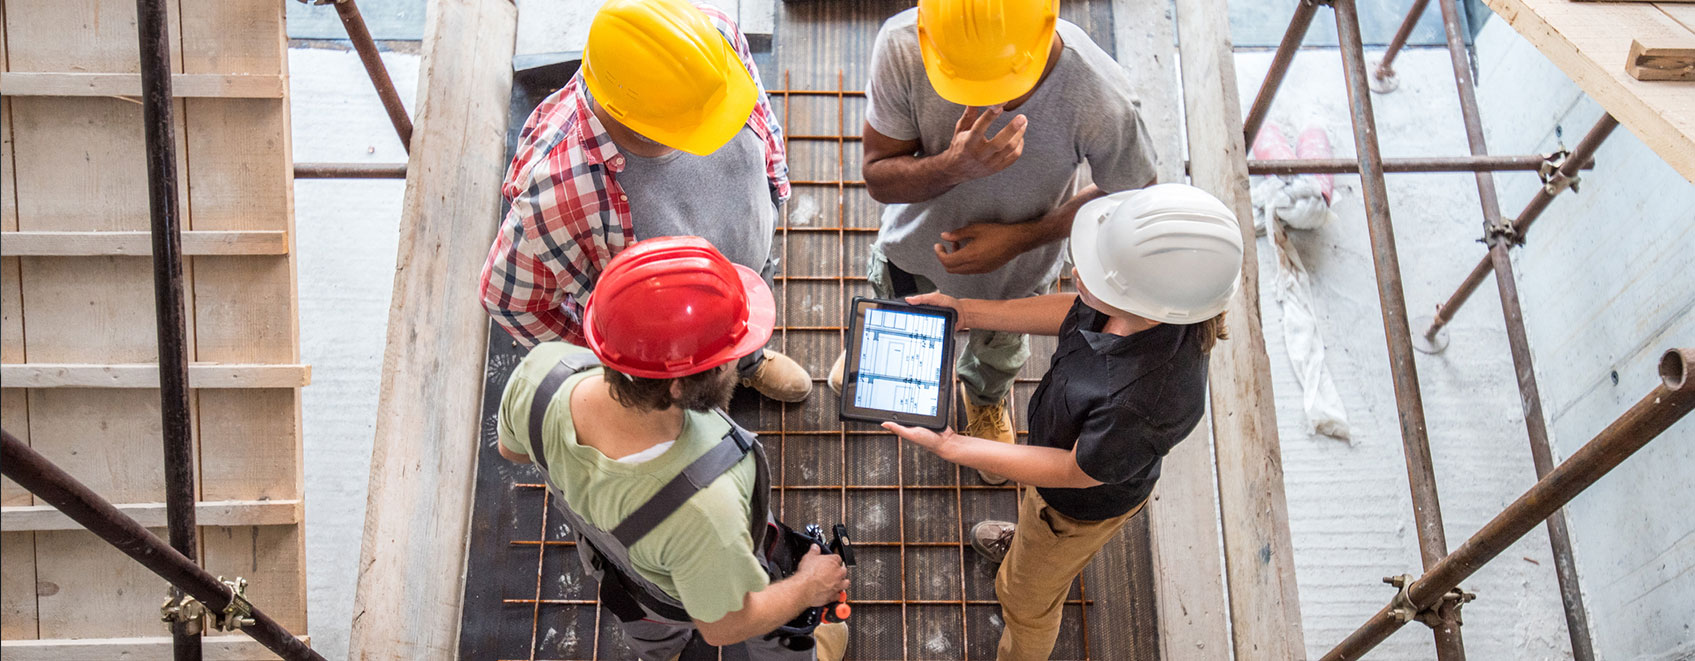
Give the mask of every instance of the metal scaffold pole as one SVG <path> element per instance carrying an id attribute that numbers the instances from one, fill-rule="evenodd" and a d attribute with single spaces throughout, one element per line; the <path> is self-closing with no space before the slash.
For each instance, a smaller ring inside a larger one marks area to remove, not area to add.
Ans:
<path id="1" fill-rule="evenodd" d="M 195 455 L 193 444 L 188 385 L 188 356 L 178 194 L 168 18 L 164 0 L 137 0 L 138 32 L 150 208 L 160 388 L 167 527 L 171 547 L 188 559 L 199 557 L 195 512 L 196 492 L 194 481 Z M 176 661 L 198 661 L 202 656 L 199 622 L 183 619 L 170 620 Z M 181 606 L 182 593 L 173 589 L 172 603 Z"/>

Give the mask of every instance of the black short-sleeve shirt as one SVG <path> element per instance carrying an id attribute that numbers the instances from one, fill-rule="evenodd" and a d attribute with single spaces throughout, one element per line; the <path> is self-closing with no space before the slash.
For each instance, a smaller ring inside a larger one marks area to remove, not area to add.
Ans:
<path id="1" fill-rule="evenodd" d="M 1030 399 L 1028 444 L 1076 451 L 1076 459 L 1083 472 L 1104 484 L 1086 489 L 1038 488 L 1040 496 L 1059 513 L 1080 520 L 1103 520 L 1126 513 L 1147 498 L 1159 476 L 1162 457 L 1191 432 L 1204 414 L 1207 356 L 1201 349 L 1200 326 L 1162 324 L 1127 337 L 1101 332 L 1109 317 L 1078 300 L 1066 316 L 1050 367 Z"/>

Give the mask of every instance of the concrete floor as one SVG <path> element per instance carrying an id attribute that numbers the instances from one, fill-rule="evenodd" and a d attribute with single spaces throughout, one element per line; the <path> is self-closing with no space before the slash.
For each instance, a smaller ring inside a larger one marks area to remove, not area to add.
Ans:
<path id="1" fill-rule="evenodd" d="M 1357 177 L 1337 177 L 1336 223 L 1295 237 L 1310 270 L 1332 366 L 1358 441 L 1355 446 L 1306 433 L 1297 392 L 1281 342 L 1278 305 L 1266 299 L 1264 322 L 1274 371 L 1291 523 L 1309 653 L 1322 653 L 1386 602 L 1392 590 L 1377 581 L 1386 574 L 1418 571 L 1418 557 Z M 344 657 L 363 517 L 372 428 L 393 267 L 402 185 L 399 181 L 300 182 L 296 186 L 302 350 L 316 377 L 304 396 L 310 608 L 314 645 L 329 658 Z M 1419 356 L 1420 372 L 1451 547 L 1458 544 L 1533 480 L 1508 359 L 1498 342 L 1499 310 L 1492 291 L 1481 292 L 1453 328 L 1453 347 L 1440 356 Z M 295 161 L 392 162 L 405 158 L 352 52 L 291 49 Z M 1466 644 L 1475 659 L 1569 659 L 1546 539 L 1537 531 L 1465 584 L 1481 598 L 1466 609 Z M 1469 175 L 1398 175 L 1389 179 L 1408 301 L 1415 313 L 1432 308 L 1479 256 L 1476 191 Z M 1444 51 L 1411 50 L 1400 59 L 1401 90 L 1376 100 L 1380 134 L 1386 155 L 1464 154 L 1464 139 Z M 1326 127 L 1339 157 L 1351 154 L 1351 135 L 1335 50 L 1316 48 L 1298 57 L 1270 121 L 1294 134 L 1311 124 Z M 1416 625 L 1392 637 L 1372 658 L 1432 659 L 1429 633 Z M 1236 60 L 1246 105 L 1270 61 L 1268 53 L 1241 53 Z M 410 98 L 417 74 L 417 56 L 391 55 L 386 58 L 404 97 Z M 542 32 L 529 42 L 533 51 L 551 50 L 558 33 Z"/>

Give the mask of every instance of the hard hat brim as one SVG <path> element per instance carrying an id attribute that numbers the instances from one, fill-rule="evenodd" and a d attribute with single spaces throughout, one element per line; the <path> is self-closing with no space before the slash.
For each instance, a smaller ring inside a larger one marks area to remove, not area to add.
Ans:
<path id="1" fill-rule="evenodd" d="M 1199 310 L 1186 315 L 1172 315 L 1145 302 L 1119 293 L 1109 284 L 1107 271 L 1094 247 L 1099 245 L 1099 232 L 1103 219 L 1125 202 L 1122 198 L 1100 197 L 1087 203 L 1075 214 L 1070 237 L 1072 249 L 1070 253 L 1079 278 L 1091 295 L 1104 304 L 1149 320 L 1172 324 L 1191 324 L 1217 315 L 1222 312 L 1239 287 L 1240 278 L 1232 288 L 1231 294 L 1219 302 L 1216 310 Z"/>
<path id="2" fill-rule="evenodd" d="M 940 56 L 926 39 L 920 39 L 920 48 L 927 78 L 938 96 L 950 102 L 967 106 L 991 106 L 1009 102 L 1029 92 L 1035 88 L 1047 66 L 1051 49 L 1047 47 L 1040 49 L 1035 61 L 1021 71 L 1008 73 L 997 78 L 981 80 L 959 78 L 946 73 L 941 67 Z"/>
<path id="3" fill-rule="evenodd" d="M 740 264 L 732 264 L 741 280 L 748 307 L 746 331 L 740 341 L 706 362 L 712 367 L 737 360 L 751 354 L 765 346 L 773 334 L 775 325 L 776 308 L 772 291 L 758 272 Z"/>

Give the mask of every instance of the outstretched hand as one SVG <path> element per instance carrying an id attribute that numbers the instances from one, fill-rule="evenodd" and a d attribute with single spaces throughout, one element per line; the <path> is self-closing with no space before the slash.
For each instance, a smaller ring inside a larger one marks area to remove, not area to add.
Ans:
<path id="1" fill-rule="evenodd" d="M 945 166 L 957 181 L 962 182 L 984 177 L 1000 171 L 1014 163 L 1022 152 L 1028 120 L 1024 115 L 1016 116 L 992 137 L 987 135 L 989 126 L 1005 112 L 1001 105 L 984 108 L 967 106 L 956 124 L 950 145 L 943 154 Z"/>
<path id="2" fill-rule="evenodd" d="M 940 233 L 940 237 L 944 243 L 936 243 L 933 247 L 938 260 L 948 273 L 963 274 L 979 274 L 992 272 L 1039 243 L 1031 236 L 1029 223 L 976 222 L 954 231 Z"/>
<path id="3" fill-rule="evenodd" d="M 921 446 L 940 456 L 946 460 L 949 456 L 946 452 L 960 436 L 950 427 L 939 433 L 929 429 L 914 427 L 908 427 L 892 422 L 885 422 L 880 426 L 907 441 Z"/>

